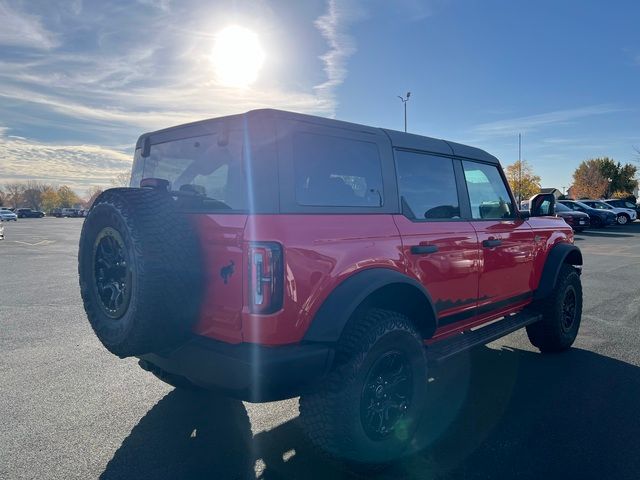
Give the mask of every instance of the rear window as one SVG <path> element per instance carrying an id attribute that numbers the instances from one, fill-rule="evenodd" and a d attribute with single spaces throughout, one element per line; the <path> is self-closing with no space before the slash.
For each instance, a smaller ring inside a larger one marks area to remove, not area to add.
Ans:
<path id="1" fill-rule="evenodd" d="M 299 205 L 316 206 L 381 207 L 384 201 L 383 195 L 381 161 L 377 145 L 374 143 L 345 138 L 305 133 L 300 133 L 294 136 L 293 146 L 296 200 Z"/>
<path id="2" fill-rule="evenodd" d="M 151 145 L 149 157 L 141 158 L 141 149 L 137 149 L 134 161 L 134 171 L 132 177 L 132 186 L 138 186 L 141 178 L 161 178 L 169 181 L 174 191 L 196 194 L 203 199 L 210 200 L 206 207 L 224 209 L 243 210 L 247 208 L 246 183 L 242 159 L 243 151 L 243 137 L 240 131 L 233 131 L 222 134 L 212 134 L 181 139 Z"/>

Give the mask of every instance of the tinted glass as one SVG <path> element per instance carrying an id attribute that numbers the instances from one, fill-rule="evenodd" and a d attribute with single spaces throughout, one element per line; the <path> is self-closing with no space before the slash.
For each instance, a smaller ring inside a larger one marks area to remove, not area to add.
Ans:
<path id="1" fill-rule="evenodd" d="M 472 215 L 473 219 L 506 219 L 515 217 L 515 210 L 506 186 L 496 166 L 467 161 L 463 161 L 464 172 L 471 205 Z"/>
<path id="2" fill-rule="evenodd" d="M 459 218 L 460 212 L 453 163 L 451 159 L 410 152 L 398 151 L 395 153 L 399 192 L 404 202 L 404 206 L 409 208 L 411 217 L 418 219 L 446 219 Z"/>
<path id="3" fill-rule="evenodd" d="M 149 157 L 145 158 L 139 157 L 140 150 L 136 151 L 132 180 L 132 184 L 139 178 L 161 178 L 169 181 L 173 190 L 203 193 L 207 198 L 220 202 L 219 206 L 234 209 L 246 209 L 246 185 L 242 165 L 242 132 L 225 133 L 224 141 L 218 141 L 217 135 L 207 135 L 183 139 L 152 145 Z"/>
<path id="4" fill-rule="evenodd" d="M 293 145 L 294 150 L 295 190 L 297 203 L 301 205 L 330 206 L 378 207 L 383 205 L 383 195 L 381 162 L 377 144 L 353 139 L 306 133 L 295 134 Z"/>
<path id="5" fill-rule="evenodd" d="M 569 208 L 565 205 L 561 203 L 556 203 L 555 208 L 556 211 L 559 212 L 569 212 L 572 210 Z"/>

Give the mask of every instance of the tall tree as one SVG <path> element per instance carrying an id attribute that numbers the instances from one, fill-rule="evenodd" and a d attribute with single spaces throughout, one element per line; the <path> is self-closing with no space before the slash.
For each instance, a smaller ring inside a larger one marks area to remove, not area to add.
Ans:
<path id="1" fill-rule="evenodd" d="M 600 198 L 606 196 L 609 186 L 609 180 L 603 174 L 600 167 L 601 165 L 598 159 L 591 159 L 582 162 L 573 173 L 573 187 L 572 192 L 575 198 Z"/>
<path id="2" fill-rule="evenodd" d="M 541 188 L 541 180 L 540 176 L 534 174 L 532 166 L 527 162 L 518 160 L 513 164 L 506 167 L 505 173 L 510 186 L 515 196 L 519 202 L 523 200 L 528 199 L 539 192 Z"/>
<path id="3" fill-rule="evenodd" d="M 26 182 L 24 191 L 22 196 L 24 202 L 26 206 L 36 210 L 40 210 L 42 205 L 42 194 L 47 187 L 45 184 L 38 182 L 34 180 L 30 180 Z"/>
<path id="4" fill-rule="evenodd" d="M 0 190 L 0 206 L 4 206 L 4 204 L 6 200 L 6 193 L 5 195 L 4 191 Z"/>
<path id="5" fill-rule="evenodd" d="M 22 200 L 22 195 L 25 189 L 24 184 L 15 182 L 17 183 L 10 183 L 5 185 L 6 192 L 7 196 L 6 200 L 8 204 L 12 206 L 13 208 L 17 208 Z"/>
<path id="6" fill-rule="evenodd" d="M 60 199 L 57 190 L 49 186 L 41 195 L 42 209 L 48 214 L 52 209 L 60 207 Z"/>
<path id="7" fill-rule="evenodd" d="M 574 195 L 578 198 L 582 198 L 586 197 L 593 198 L 608 198 L 614 195 L 620 196 L 631 195 L 639 183 L 635 178 L 638 168 L 630 164 L 621 165 L 621 164 L 608 157 L 601 157 L 587 160 L 581 163 L 574 173 Z"/>
<path id="8" fill-rule="evenodd" d="M 63 185 L 57 189 L 57 194 L 59 198 L 59 206 L 62 208 L 68 208 L 81 203 L 81 199 L 78 196 L 69 186 Z"/>

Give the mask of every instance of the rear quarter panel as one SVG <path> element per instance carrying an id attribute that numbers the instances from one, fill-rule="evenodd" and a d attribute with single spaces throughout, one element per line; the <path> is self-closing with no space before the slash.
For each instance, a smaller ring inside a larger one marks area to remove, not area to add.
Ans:
<path id="1" fill-rule="evenodd" d="M 257 215 L 249 217 L 245 230 L 244 243 L 251 241 L 274 241 L 283 244 L 285 284 L 283 309 L 271 315 L 253 315 L 245 307 L 242 312 L 243 341 L 274 345 L 299 342 L 302 338 L 319 307 L 338 284 L 357 271 L 378 267 L 404 272 L 401 241 L 392 216 L 384 214 L 357 215 L 301 215 L 291 214 L 287 215 Z M 247 270 L 248 266 L 245 258 L 243 269 Z"/>

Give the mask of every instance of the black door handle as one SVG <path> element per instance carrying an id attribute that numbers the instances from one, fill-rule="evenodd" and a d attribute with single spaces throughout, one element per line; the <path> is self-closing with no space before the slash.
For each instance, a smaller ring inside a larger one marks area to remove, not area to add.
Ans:
<path id="1" fill-rule="evenodd" d="M 489 248 L 493 248 L 501 245 L 502 244 L 502 240 L 498 239 L 487 239 L 489 240 L 484 240 L 482 243 L 483 247 Z"/>
<path id="2" fill-rule="evenodd" d="M 410 250 L 412 254 L 429 254 L 434 253 L 438 251 L 438 247 L 435 245 L 414 245 L 416 246 L 412 246 Z"/>

